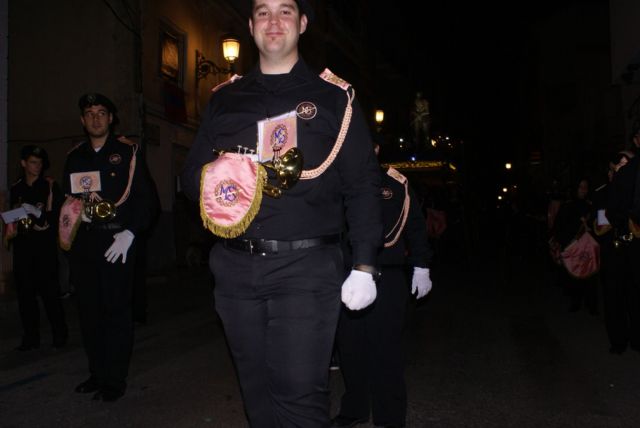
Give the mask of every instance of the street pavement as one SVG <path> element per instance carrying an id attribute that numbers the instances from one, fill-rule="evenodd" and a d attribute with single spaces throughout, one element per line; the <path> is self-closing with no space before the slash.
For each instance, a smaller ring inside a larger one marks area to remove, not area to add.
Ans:
<path id="1" fill-rule="evenodd" d="M 477 256 L 474 264 L 441 260 L 433 269 L 434 291 L 425 299 L 411 305 L 407 323 L 407 388 L 409 397 L 407 426 L 417 428 L 486 428 L 554 427 L 633 428 L 640 426 L 640 353 L 629 351 L 621 355 L 610 355 L 602 317 L 590 315 L 587 311 L 568 312 L 568 299 L 555 284 L 545 259 L 539 255 L 523 257 L 489 252 Z M 70 331 L 70 344 L 62 351 L 48 348 L 50 336 L 44 319 L 41 349 L 22 353 L 13 350 L 21 338 L 16 303 L 11 294 L 0 297 L 0 428 L 92 428 L 133 427 L 137 428 L 246 427 L 240 392 L 219 321 L 213 309 L 213 280 L 205 266 L 154 272 L 148 276 L 149 318 L 147 325 L 136 325 L 136 338 L 127 394 L 116 403 L 91 402 L 91 396 L 74 393 L 73 388 L 87 377 L 86 361 L 80 341 L 74 297 L 64 300 Z M 340 371 L 331 371 L 330 375 L 332 416 L 337 412 L 343 386 Z"/>

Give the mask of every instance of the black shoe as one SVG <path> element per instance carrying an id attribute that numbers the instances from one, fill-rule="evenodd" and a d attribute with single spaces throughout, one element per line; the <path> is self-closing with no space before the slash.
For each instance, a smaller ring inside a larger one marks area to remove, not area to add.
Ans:
<path id="1" fill-rule="evenodd" d="M 95 378 L 91 377 L 85 381 L 80 384 L 75 388 L 75 392 L 84 394 L 86 393 L 90 393 L 95 392 L 99 390 L 99 384 Z"/>
<path id="2" fill-rule="evenodd" d="M 112 402 L 116 401 L 124 395 L 124 391 L 118 390 L 103 389 L 95 393 L 92 399 L 98 401 L 100 400 L 104 402 Z"/>
<path id="3" fill-rule="evenodd" d="M 340 415 L 335 416 L 331 421 L 332 424 L 331 427 L 336 428 L 351 428 L 356 426 L 360 424 L 367 423 L 369 419 L 365 418 L 358 418 L 348 417 Z"/>

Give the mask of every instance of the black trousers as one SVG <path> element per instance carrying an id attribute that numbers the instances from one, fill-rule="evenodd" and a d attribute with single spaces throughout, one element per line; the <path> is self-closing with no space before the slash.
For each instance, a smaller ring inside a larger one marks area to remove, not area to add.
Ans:
<path id="1" fill-rule="evenodd" d="M 113 235 L 119 230 L 91 230 L 83 223 L 80 227 L 71 250 L 70 257 L 71 280 L 76 287 L 80 324 L 84 346 L 88 359 L 90 375 L 96 379 L 103 389 L 110 389 L 116 391 L 124 391 L 126 387 L 126 379 L 133 346 L 132 291 L 133 269 L 135 262 L 135 239 L 128 251 L 126 264 L 119 258 L 114 264 L 106 261 L 104 254 L 114 241 Z"/>
<path id="2" fill-rule="evenodd" d="M 23 327 L 23 344 L 30 345 L 36 345 L 40 343 L 40 313 L 37 297 L 39 294 L 52 330 L 53 341 L 65 341 L 67 336 L 67 328 L 62 304 L 60 298 L 60 288 L 58 280 L 58 273 L 57 244 L 52 230 L 40 231 L 32 231 L 27 235 L 22 235 L 15 238 L 13 242 L 14 255 L 13 260 L 13 268 L 20 315 Z"/>
<path id="3" fill-rule="evenodd" d="M 223 323 L 228 342 L 236 367 L 243 396 L 245 409 L 251 426 L 263 428 L 304 427 L 329 427 L 329 409 L 328 370 L 340 305 L 340 291 L 343 280 L 343 266 L 342 253 L 338 244 L 291 251 L 266 256 L 254 255 L 226 248 L 219 242 L 210 252 L 210 266 L 215 278 L 215 307 Z"/>
<path id="4" fill-rule="evenodd" d="M 640 258 L 640 240 L 636 239 L 629 243 L 623 243 L 616 249 L 611 245 L 601 245 L 604 306 L 605 325 L 611 345 L 626 348 L 629 344 L 635 349 L 640 350 L 640 270 L 637 265 Z"/>
<path id="5" fill-rule="evenodd" d="M 404 270 L 400 267 L 384 267 L 377 289 L 377 298 L 371 306 L 360 311 L 352 311 L 343 306 L 341 313 L 337 334 L 337 344 L 340 360 L 340 368 L 345 382 L 345 392 L 341 400 L 340 414 L 349 417 L 368 419 L 372 412 L 374 425 L 405 425 L 407 401 L 404 374 L 404 353 L 403 332 L 409 291 Z"/>

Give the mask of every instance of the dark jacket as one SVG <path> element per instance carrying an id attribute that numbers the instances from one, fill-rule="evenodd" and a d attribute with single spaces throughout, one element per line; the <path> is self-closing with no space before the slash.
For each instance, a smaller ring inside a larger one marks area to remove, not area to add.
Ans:
<path id="1" fill-rule="evenodd" d="M 383 248 L 377 261 L 380 266 L 393 265 L 402 265 L 406 264 L 416 267 L 428 268 L 432 258 L 432 252 L 427 235 L 426 220 L 423 215 L 416 195 L 409 186 L 409 193 L 410 203 L 408 216 L 403 230 L 396 243 L 392 246 Z M 395 236 L 395 227 L 401 219 L 401 215 L 405 199 L 405 189 L 402 183 L 388 175 L 386 170 L 382 170 L 382 185 L 381 190 L 384 232 L 386 237 L 385 242 L 391 241 Z"/>
<path id="2" fill-rule="evenodd" d="M 130 163 L 136 146 L 120 142 L 111 134 L 102 148 L 97 153 L 88 141 L 77 146 L 69 153 L 64 167 L 63 186 L 64 194 L 71 195 L 71 187 L 70 174 L 79 172 L 100 171 L 101 191 L 97 192 L 101 197 L 114 203 L 118 202 L 125 192 L 129 179 L 129 173 Z M 149 225 L 153 203 L 153 195 L 151 185 L 144 171 L 143 159 L 139 150 L 136 154 L 136 161 L 130 193 L 126 201 L 117 207 L 116 216 L 112 221 L 121 224 L 124 229 L 129 229 L 135 236 L 145 230 Z M 82 197 L 82 194 L 74 194 L 75 197 Z"/>
<path id="3" fill-rule="evenodd" d="M 296 120 L 298 148 L 303 152 L 305 171 L 317 167 L 327 158 L 338 136 L 347 103 L 347 91 L 324 80 L 310 70 L 303 60 L 299 60 L 289 74 L 264 76 L 257 67 L 244 77 L 215 91 L 203 115 L 199 131 L 187 158 L 181 181 L 182 189 L 191 200 L 199 200 L 200 176 L 203 165 L 214 160 L 214 150 L 238 152 L 238 145 L 256 150 L 257 122 L 272 117 L 296 110 L 304 101 L 315 106 L 315 115 L 311 117 L 298 114 Z M 245 233 L 243 237 L 285 240 L 295 240 L 341 233 L 346 219 L 350 229 L 350 238 L 354 253 L 354 262 L 373 265 L 382 237 L 382 228 L 379 199 L 380 176 L 367 125 L 358 103 L 353 102 L 353 113 L 343 146 L 331 166 L 317 178 L 299 181 L 279 199 L 264 196 L 259 212 Z"/>

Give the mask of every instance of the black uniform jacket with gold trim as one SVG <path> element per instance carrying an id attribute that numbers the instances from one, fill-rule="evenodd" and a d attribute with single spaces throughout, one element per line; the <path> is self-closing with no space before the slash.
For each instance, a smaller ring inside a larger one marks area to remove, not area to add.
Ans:
<path id="1" fill-rule="evenodd" d="M 77 172 L 100 171 L 101 191 L 97 192 L 101 197 L 115 203 L 119 200 L 124 193 L 128 184 L 130 163 L 134 150 L 134 146 L 118 141 L 113 135 L 110 135 L 102 148 L 96 152 L 88 141 L 81 143 L 68 154 L 64 169 L 63 182 L 63 189 L 65 194 L 71 194 L 71 186 L 70 175 Z M 117 207 L 116 217 L 110 221 L 121 224 L 123 228 L 128 229 L 135 235 L 149 227 L 151 209 L 153 205 L 151 184 L 143 170 L 144 166 L 140 151 L 138 151 L 132 184 L 129 196 L 123 204 Z M 80 198 L 80 193 L 73 195 Z"/>
<path id="2" fill-rule="evenodd" d="M 199 198 L 201 167 L 215 158 L 214 150 L 237 152 L 237 145 L 255 150 L 257 143 L 257 122 L 293 111 L 303 102 L 311 103 L 316 109 L 316 116 L 300 114 L 296 118 L 298 148 L 303 152 L 305 170 L 316 168 L 325 160 L 336 142 L 348 100 L 346 91 L 339 87 L 322 79 L 308 68 L 301 58 L 289 73 L 280 75 L 264 75 L 257 66 L 248 75 L 214 91 L 203 115 L 199 131 L 187 158 L 181 181 L 183 191 L 192 201 Z M 336 159 L 326 171 L 317 178 L 299 181 L 290 189 L 284 191 L 280 200 L 265 196 L 258 214 L 245 233 L 244 237 L 284 240 L 296 240 L 340 233 L 343 229 L 345 216 L 350 230 L 349 236 L 354 253 L 354 263 L 374 264 L 378 248 L 382 243 L 382 228 L 379 196 L 380 180 L 379 167 L 372 147 L 370 134 L 360 107 L 354 101 L 353 114 L 344 143 Z"/>
<path id="3" fill-rule="evenodd" d="M 426 220 L 421 211 L 418 199 L 413 190 L 409 187 L 410 206 L 406 223 L 400 238 L 393 246 L 383 249 L 378 258 L 379 266 L 400 265 L 407 264 L 411 266 L 423 267 L 429 267 L 432 259 L 432 251 L 427 234 Z M 382 182 L 381 193 L 384 230 L 385 235 L 390 234 L 392 235 L 384 241 L 387 242 L 396 235 L 392 230 L 400 218 L 405 198 L 405 190 L 404 185 L 387 174 L 385 170 L 381 170 Z"/>

